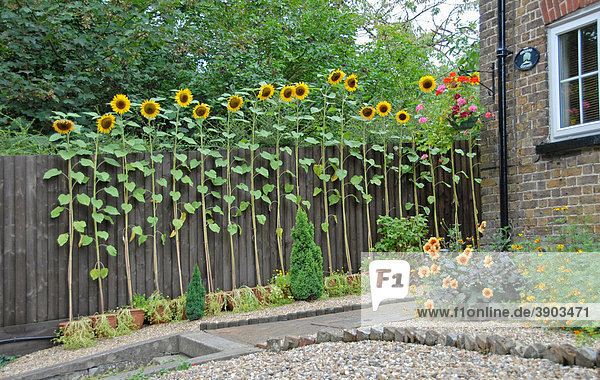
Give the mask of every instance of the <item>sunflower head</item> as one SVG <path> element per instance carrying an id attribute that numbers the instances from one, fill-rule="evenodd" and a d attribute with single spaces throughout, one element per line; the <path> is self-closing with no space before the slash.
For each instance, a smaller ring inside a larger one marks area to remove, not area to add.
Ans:
<path id="1" fill-rule="evenodd" d="M 402 110 L 396 114 L 396 119 L 398 123 L 405 123 L 409 121 L 410 117 L 410 116 L 406 111 Z"/>
<path id="2" fill-rule="evenodd" d="M 115 124 L 115 119 L 114 115 L 110 114 L 105 114 L 97 120 L 97 128 L 98 132 L 106 134 L 110 133 Z"/>
<path id="3" fill-rule="evenodd" d="M 236 111 L 240 109 L 242 107 L 243 101 L 242 97 L 236 95 L 232 95 L 228 100 L 227 107 L 229 111 Z"/>
<path id="4" fill-rule="evenodd" d="M 203 103 L 196 106 L 193 111 L 193 115 L 195 119 L 203 118 L 207 118 L 210 112 L 210 107 Z"/>
<path id="5" fill-rule="evenodd" d="M 113 111 L 114 112 L 121 115 L 129 111 L 131 103 L 127 96 L 122 94 L 118 94 L 113 97 L 113 98 L 110 104 Z"/>
<path id="6" fill-rule="evenodd" d="M 309 91 L 309 87 L 303 82 L 299 82 L 294 88 L 294 95 L 297 99 L 302 100 L 308 95 Z"/>
<path id="7" fill-rule="evenodd" d="M 430 76 L 422 76 L 419 81 L 419 85 L 420 89 L 424 92 L 429 92 L 435 89 L 436 87 L 436 83 L 434 77 Z"/>
<path id="8" fill-rule="evenodd" d="M 286 102 L 289 102 L 294 99 L 293 98 L 295 94 L 295 90 L 294 86 L 286 86 L 282 88 L 280 95 L 282 100 Z"/>
<path id="9" fill-rule="evenodd" d="M 68 134 L 73 131 L 74 125 L 75 124 L 71 121 L 66 119 L 61 119 L 54 121 L 53 126 L 54 130 L 59 133 L 62 134 Z"/>
<path id="10" fill-rule="evenodd" d="M 360 112 L 361 116 L 366 119 L 369 120 L 370 120 L 374 117 L 375 113 L 375 109 L 373 107 L 367 106 L 368 107 L 363 107 Z"/>
<path id="11" fill-rule="evenodd" d="M 175 98 L 175 99 L 177 103 L 180 107 L 186 107 L 190 105 L 193 99 L 193 96 L 190 90 L 186 88 L 187 89 L 180 90 L 176 93 Z"/>
<path id="12" fill-rule="evenodd" d="M 352 74 L 345 79 L 344 84 L 345 88 L 350 92 L 352 92 L 356 91 L 357 87 L 357 76 L 354 74 Z"/>
<path id="13" fill-rule="evenodd" d="M 141 104 L 141 114 L 148 119 L 151 119 L 156 117 L 160 111 L 160 105 L 154 101 L 148 100 Z"/>
<path id="14" fill-rule="evenodd" d="M 341 82 L 345 76 L 345 74 L 343 71 L 339 70 L 335 70 L 330 74 L 328 78 L 328 82 L 333 85 L 335 85 Z"/>
<path id="15" fill-rule="evenodd" d="M 385 101 L 382 101 L 378 103 L 376 107 L 377 111 L 378 114 L 383 117 L 387 116 L 390 112 L 391 110 L 391 106 L 389 102 Z"/>
<path id="16" fill-rule="evenodd" d="M 269 99 L 273 96 L 274 92 L 274 87 L 270 84 L 266 84 L 261 87 L 259 92 L 258 97 L 261 100 L 265 100 Z"/>

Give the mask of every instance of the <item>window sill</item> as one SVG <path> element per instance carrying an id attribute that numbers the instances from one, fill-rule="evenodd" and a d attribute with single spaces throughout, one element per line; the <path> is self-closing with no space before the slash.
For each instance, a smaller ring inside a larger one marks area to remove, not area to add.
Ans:
<path id="1" fill-rule="evenodd" d="M 578 138 L 555 142 L 541 144 L 536 146 L 536 154 L 547 154 L 558 153 L 571 150 L 580 148 L 593 146 L 600 145 L 600 134 L 590 136 Z"/>

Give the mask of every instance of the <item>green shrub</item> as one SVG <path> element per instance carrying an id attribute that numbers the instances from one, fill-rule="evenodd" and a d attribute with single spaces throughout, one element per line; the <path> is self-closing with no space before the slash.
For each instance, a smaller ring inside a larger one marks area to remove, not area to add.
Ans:
<path id="1" fill-rule="evenodd" d="M 260 302 L 254 293 L 250 288 L 246 286 L 241 287 L 233 290 L 230 296 L 231 298 L 234 313 L 251 311 L 261 308 Z"/>
<path id="2" fill-rule="evenodd" d="M 421 215 L 411 216 L 404 218 L 395 218 L 381 215 L 376 222 L 379 227 L 377 231 L 382 237 L 380 241 L 376 243 L 375 250 L 379 252 L 403 252 L 420 251 L 422 246 L 422 242 L 428 232 L 428 222 L 426 217 Z"/>
<path id="3" fill-rule="evenodd" d="M 350 293 L 350 286 L 346 277 L 343 273 L 335 272 L 329 276 L 324 278 L 324 289 L 329 297 L 340 297 L 346 295 Z"/>
<path id="4" fill-rule="evenodd" d="M 224 310 L 226 302 L 225 293 L 222 291 L 215 293 L 209 293 L 207 298 L 208 300 L 208 304 L 206 304 L 206 315 L 219 315 Z"/>
<path id="5" fill-rule="evenodd" d="M 87 317 L 82 318 L 82 319 L 70 322 L 57 333 L 57 337 L 52 340 L 56 343 L 62 344 L 65 349 L 73 350 L 92 346 L 96 343 L 94 330 L 92 324 L 92 320 Z"/>
<path id="6" fill-rule="evenodd" d="M 314 240 L 314 224 L 309 222 L 305 211 L 299 208 L 297 214 L 295 227 L 292 231 L 291 235 L 294 240 L 292 248 L 290 272 L 289 270 L 292 295 L 296 300 L 318 299 L 323 293 L 323 273 L 322 266 L 323 261 L 321 249 L 316 244 Z"/>
<path id="7" fill-rule="evenodd" d="M 195 320 L 199 319 L 204 315 L 205 309 L 205 303 L 206 291 L 202 283 L 200 275 L 200 270 L 196 264 L 194 271 L 192 279 L 189 285 L 187 290 L 186 303 L 185 308 L 186 314 L 189 320 Z"/>

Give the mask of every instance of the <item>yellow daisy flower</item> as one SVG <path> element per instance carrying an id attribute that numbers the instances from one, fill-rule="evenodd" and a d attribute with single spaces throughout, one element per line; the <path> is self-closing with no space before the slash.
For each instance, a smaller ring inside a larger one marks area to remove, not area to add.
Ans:
<path id="1" fill-rule="evenodd" d="M 97 128 L 98 132 L 106 134 L 110 133 L 115 124 L 115 119 L 114 115 L 110 114 L 106 114 L 97 120 Z"/>
<path id="2" fill-rule="evenodd" d="M 127 96 L 123 94 L 118 94 L 113 97 L 113 98 L 110 104 L 113 111 L 114 112 L 121 115 L 129 111 L 131 103 Z"/>
<path id="3" fill-rule="evenodd" d="M 151 119 L 156 117 L 160 111 L 160 105 L 156 102 L 150 100 L 144 101 L 141 106 L 141 115 L 148 119 Z"/>

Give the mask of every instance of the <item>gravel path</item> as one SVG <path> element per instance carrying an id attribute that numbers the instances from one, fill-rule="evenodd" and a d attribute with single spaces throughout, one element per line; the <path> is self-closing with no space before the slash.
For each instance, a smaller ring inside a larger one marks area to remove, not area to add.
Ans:
<path id="1" fill-rule="evenodd" d="M 387 379 L 391 378 L 412 379 L 436 378 L 447 379 L 599 379 L 600 370 L 577 367 L 565 367 L 546 360 L 525 359 L 508 355 L 487 355 L 444 346 L 428 346 L 394 342 L 370 341 L 349 343 L 328 343 L 306 346 L 279 353 L 262 352 L 226 361 L 208 363 L 182 371 L 170 373 L 156 378 L 165 380 L 194 379 L 261 379 L 274 378 L 297 379 Z"/>
<path id="2" fill-rule="evenodd" d="M 101 352 L 109 351 L 121 346 L 172 334 L 190 331 L 197 331 L 201 322 L 217 322 L 260 317 L 267 317 L 295 312 L 335 307 L 360 303 L 360 295 L 350 295 L 344 297 L 325 299 L 309 302 L 299 301 L 286 305 L 243 313 L 224 313 L 220 315 L 206 317 L 196 321 L 186 321 L 164 324 L 147 326 L 130 335 L 117 337 L 112 339 L 100 339 L 95 346 L 74 351 L 66 350 L 61 346 L 57 346 L 25 355 L 8 364 L 0 369 L 0 378 L 17 375 L 26 372 L 87 356 L 95 355 Z"/>

